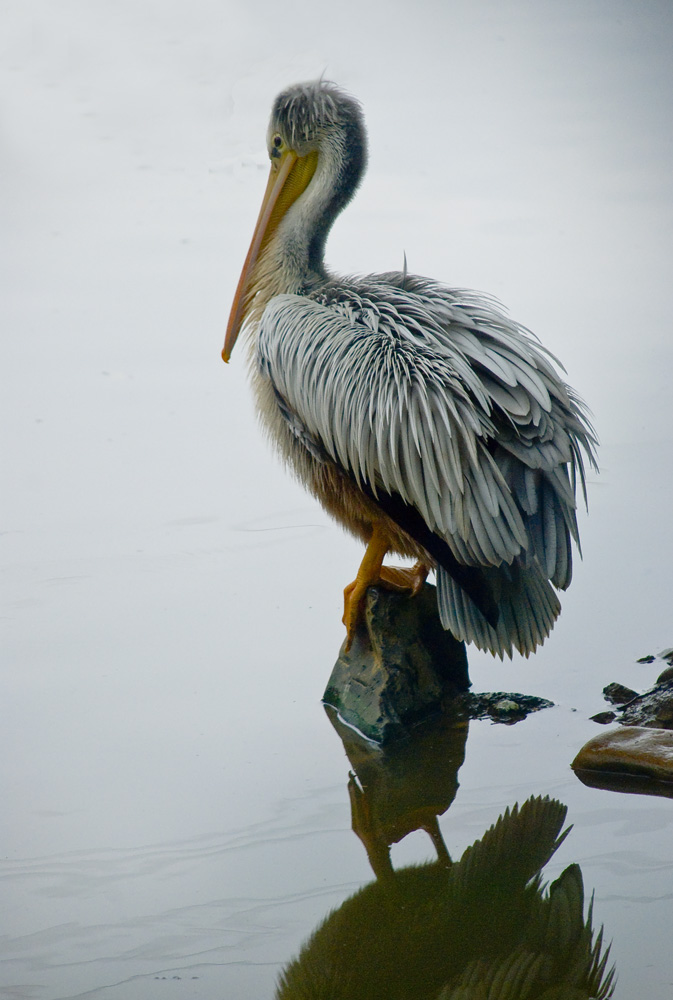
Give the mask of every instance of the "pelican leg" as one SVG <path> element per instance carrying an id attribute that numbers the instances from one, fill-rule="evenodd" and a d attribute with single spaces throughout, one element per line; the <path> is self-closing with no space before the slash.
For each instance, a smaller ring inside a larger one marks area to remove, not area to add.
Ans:
<path id="1" fill-rule="evenodd" d="M 394 872 L 390 856 L 390 849 L 384 834 L 372 816 L 371 806 L 367 791 L 359 785 L 354 772 L 349 772 L 348 790 L 351 804 L 351 812 L 352 828 L 365 847 L 370 863 L 377 878 L 385 878 L 393 876 Z"/>
<path id="2" fill-rule="evenodd" d="M 380 573 L 380 583 L 389 590 L 404 592 L 410 591 L 411 596 L 416 596 L 422 589 L 430 569 L 424 562 L 419 561 L 409 568 L 382 566 Z"/>
<path id="3" fill-rule="evenodd" d="M 344 609 L 343 622 L 347 630 L 346 651 L 350 649 L 358 623 L 361 619 L 364 601 L 368 587 L 374 585 L 380 581 L 383 560 L 389 548 L 389 543 L 386 535 L 378 525 L 374 523 L 371 537 L 366 550 L 355 580 L 344 589 Z"/>
<path id="4" fill-rule="evenodd" d="M 434 817 L 426 823 L 422 827 L 430 836 L 437 852 L 437 859 L 440 864 L 445 867 L 450 867 L 453 863 L 442 836 L 437 817 Z"/>

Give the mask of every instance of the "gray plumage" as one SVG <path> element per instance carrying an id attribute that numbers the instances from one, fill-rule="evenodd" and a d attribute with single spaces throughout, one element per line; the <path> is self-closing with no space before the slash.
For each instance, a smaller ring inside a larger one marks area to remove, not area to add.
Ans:
<path id="1" fill-rule="evenodd" d="M 305 191 L 288 210 L 262 254 L 248 294 L 246 323 L 253 334 L 253 372 L 260 410 L 270 434 L 298 475 L 347 528 L 366 538 L 358 519 L 325 498 L 325 467 L 361 492 L 366 510 L 390 512 L 401 499 L 410 519 L 394 518 L 410 544 L 390 542 L 403 555 L 418 554 L 437 569 L 439 610 L 443 625 L 459 637 L 501 656 L 516 647 L 527 656 L 548 634 L 561 608 L 554 589 L 566 589 L 572 575 L 572 542 L 579 544 L 575 495 L 578 482 L 586 498 L 584 459 L 595 465 L 595 438 L 584 405 L 559 376 L 555 359 L 523 327 L 511 321 L 491 298 L 402 272 L 343 279 L 330 276 L 321 261 L 325 240 L 334 219 L 357 187 L 366 160 L 364 128 L 357 104 L 332 85 L 321 82 L 292 88 L 276 99 L 268 139 L 280 134 L 301 156 L 318 149 L 317 168 Z M 497 624 L 469 595 L 440 556 L 444 545 L 460 565 L 476 568 L 499 608 Z M 418 514 L 437 543 L 436 551 L 412 529 Z"/>

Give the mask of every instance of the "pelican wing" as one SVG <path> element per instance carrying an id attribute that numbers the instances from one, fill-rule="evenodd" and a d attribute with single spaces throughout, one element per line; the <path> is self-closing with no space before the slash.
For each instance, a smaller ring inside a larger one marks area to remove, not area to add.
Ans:
<path id="1" fill-rule="evenodd" d="M 314 445 L 374 495 L 395 494 L 418 511 L 432 532 L 445 540 L 461 564 L 489 567 L 537 558 L 557 586 L 567 586 L 570 569 L 570 535 L 576 536 L 574 491 L 567 467 L 583 476 L 581 446 L 591 454 L 591 433 L 547 357 L 531 338 L 480 298 L 438 289 L 399 287 L 389 274 L 381 285 L 364 281 L 357 291 L 342 284 L 321 292 L 320 300 L 281 294 L 270 301 L 261 319 L 257 361 L 284 404 L 284 414 Z"/>

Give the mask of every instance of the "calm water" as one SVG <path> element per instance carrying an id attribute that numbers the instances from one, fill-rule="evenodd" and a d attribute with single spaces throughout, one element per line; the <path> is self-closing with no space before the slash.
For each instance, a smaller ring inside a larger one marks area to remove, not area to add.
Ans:
<path id="1" fill-rule="evenodd" d="M 24 2 L 6 11 L 0 66 L 3 122 L 2 324 L 4 435 L 2 749 L 0 771 L 1 995 L 18 1000 L 272 997 L 277 974 L 328 912 L 374 878 L 364 848 L 350 829 L 349 760 L 319 702 L 342 639 L 340 593 L 362 555 L 270 457 L 255 425 L 241 354 L 225 369 L 218 360 L 226 316 L 266 179 L 264 137 L 271 98 L 286 83 L 325 72 L 363 100 L 371 135 L 370 174 L 330 240 L 328 259 L 341 272 L 398 268 L 405 250 L 411 270 L 494 293 L 565 362 L 570 380 L 590 402 L 601 439 L 601 476 L 590 483 L 590 516 L 582 520 L 584 556 L 551 639 L 532 661 L 501 662 L 470 652 L 475 690 L 512 690 L 549 697 L 557 706 L 513 727 L 471 723 L 455 801 L 439 820 L 447 848 L 456 859 L 509 806 L 537 793 L 562 799 L 574 828 L 544 872 L 549 880 L 577 861 L 618 968 L 617 998 L 667 1000 L 673 987 L 671 800 L 589 789 L 568 768 L 579 747 L 599 729 L 588 717 L 605 707 L 600 690 L 613 679 L 643 690 L 662 667 L 639 665 L 636 658 L 673 645 L 670 578 L 673 429 L 670 412 L 672 195 L 671 108 L 673 13 L 666 2 L 426 3 L 413 16 L 403 4 L 284 5 L 195 2 Z M 392 848 L 395 867 L 433 858 L 428 835 L 417 831 Z"/>

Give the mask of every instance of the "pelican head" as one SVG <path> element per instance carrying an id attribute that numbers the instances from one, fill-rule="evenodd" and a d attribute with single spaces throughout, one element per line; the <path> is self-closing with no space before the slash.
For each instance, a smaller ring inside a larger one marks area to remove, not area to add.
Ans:
<path id="1" fill-rule="evenodd" d="M 258 318 L 272 295 L 300 290 L 312 279 L 325 277 L 323 261 L 325 243 L 334 220 L 355 192 L 366 166 L 366 135 L 359 103 L 330 82 L 321 80 L 292 86 L 279 94 L 273 105 L 267 136 L 267 148 L 271 164 L 270 175 L 251 243 L 234 297 L 222 355 L 224 361 L 228 361 L 239 333 L 249 318 Z"/>

